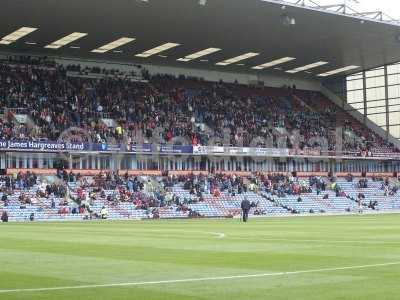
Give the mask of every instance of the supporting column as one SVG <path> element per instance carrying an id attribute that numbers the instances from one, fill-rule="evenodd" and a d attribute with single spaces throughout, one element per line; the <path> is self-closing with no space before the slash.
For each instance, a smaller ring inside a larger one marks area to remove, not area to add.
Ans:
<path id="1" fill-rule="evenodd" d="M 362 72 L 363 76 L 363 96 L 364 108 L 363 112 L 364 117 L 363 119 L 364 121 L 364 125 L 366 122 L 368 110 L 367 112 L 367 96 L 366 79 L 366 72 L 364 71 Z"/>
<path id="2" fill-rule="evenodd" d="M 389 99 L 388 82 L 388 78 L 387 65 L 385 65 L 384 68 L 385 89 L 385 102 L 386 120 L 386 136 L 388 140 L 389 134 L 389 127 L 390 123 L 389 116 Z"/>

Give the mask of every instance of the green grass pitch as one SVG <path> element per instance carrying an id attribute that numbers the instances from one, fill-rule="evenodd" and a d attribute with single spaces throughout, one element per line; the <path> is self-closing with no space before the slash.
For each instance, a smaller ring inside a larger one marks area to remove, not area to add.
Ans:
<path id="1" fill-rule="evenodd" d="M 276 218 L 252 219 L 246 225 L 236 220 L 182 220 L 50 223 L 12 223 L 0 225 L 0 299 L 53 299 L 96 299 L 181 300 L 308 299 L 380 299 L 400 299 L 400 215 L 366 215 L 360 216 Z"/>

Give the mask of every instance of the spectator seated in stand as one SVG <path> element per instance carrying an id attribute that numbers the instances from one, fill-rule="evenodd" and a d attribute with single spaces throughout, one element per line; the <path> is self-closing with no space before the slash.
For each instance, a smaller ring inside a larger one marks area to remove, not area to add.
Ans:
<path id="1" fill-rule="evenodd" d="M 359 180 L 358 184 L 358 188 L 368 188 L 368 180 L 369 179 L 363 178 Z"/>

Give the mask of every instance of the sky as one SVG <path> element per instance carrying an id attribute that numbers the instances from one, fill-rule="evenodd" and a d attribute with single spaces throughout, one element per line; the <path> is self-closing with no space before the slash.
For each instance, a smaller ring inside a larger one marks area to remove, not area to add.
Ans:
<path id="1" fill-rule="evenodd" d="M 316 2 L 325 5 L 341 3 L 347 2 L 348 5 L 358 11 L 365 11 L 363 12 L 372 11 L 382 11 L 387 14 L 393 18 L 400 20 L 400 0 L 316 0 Z M 356 3 L 355 1 L 360 2 Z"/>

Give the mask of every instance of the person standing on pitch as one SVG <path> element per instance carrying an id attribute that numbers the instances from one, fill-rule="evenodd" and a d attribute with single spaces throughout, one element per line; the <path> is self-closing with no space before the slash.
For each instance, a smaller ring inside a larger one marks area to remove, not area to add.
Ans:
<path id="1" fill-rule="evenodd" d="M 251 203 L 250 202 L 247 198 L 248 197 L 244 197 L 244 199 L 241 203 L 242 214 L 242 218 L 243 222 L 247 222 L 249 213 L 251 207 Z"/>
<path id="2" fill-rule="evenodd" d="M 363 198 L 363 195 L 361 194 L 359 194 L 358 197 L 359 210 L 358 213 L 361 214 L 363 213 L 363 200 L 362 202 Z"/>

